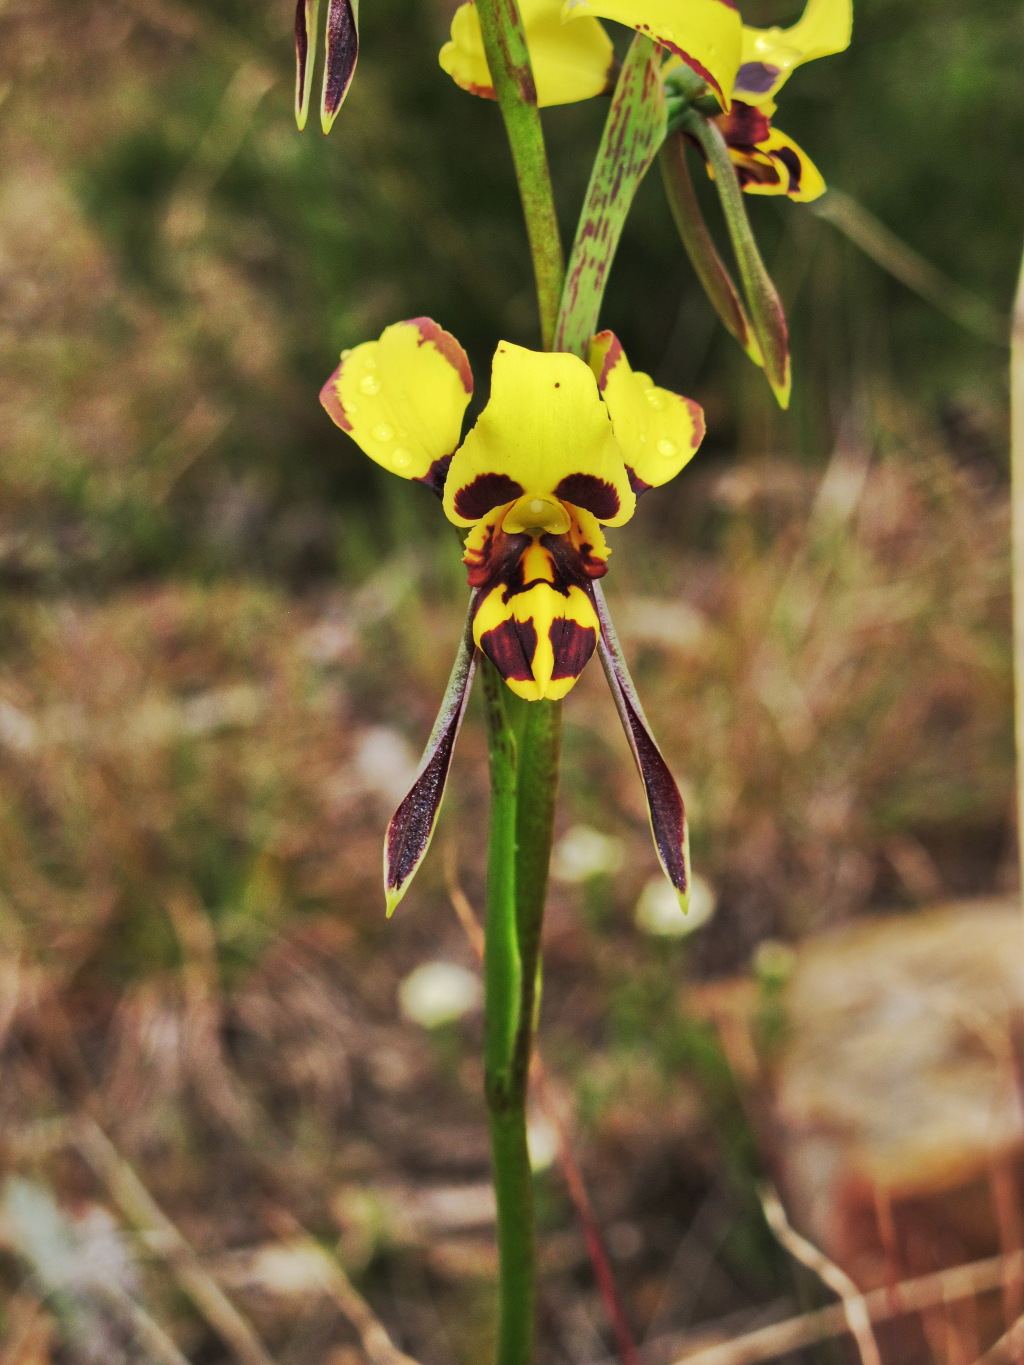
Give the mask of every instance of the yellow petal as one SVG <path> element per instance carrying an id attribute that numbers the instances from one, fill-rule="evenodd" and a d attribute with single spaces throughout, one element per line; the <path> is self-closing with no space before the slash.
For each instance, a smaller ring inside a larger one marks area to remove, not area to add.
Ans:
<path id="1" fill-rule="evenodd" d="M 693 401 L 653 385 L 649 375 L 632 371 L 621 345 L 612 332 L 606 331 L 595 336 L 590 353 L 590 361 L 612 420 L 615 435 L 623 454 L 634 490 L 639 494 L 647 488 L 659 486 L 673 478 L 693 457 L 703 438 L 705 426 L 702 408 Z"/>
<path id="2" fill-rule="evenodd" d="M 852 0 L 808 0 L 802 18 L 789 28 L 759 29 L 744 27 L 742 34 L 742 55 L 734 95 L 749 103 L 764 106 L 769 102 L 797 66 L 807 61 L 844 51 L 849 46 L 852 30 Z"/>
<path id="3" fill-rule="evenodd" d="M 448 459 L 458 445 L 464 413 L 474 389 L 467 356 L 454 337 L 429 318 L 417 318 L 388 326 L 378 341 L 367 342 L 346 353 L 321 392 L 321 402 L 336 424 L 349 434 L 372 460 L 402 477 L 426 482 L 440 492 Z"/>
<path id="4" fill-rule="evenodd" d="M 711 86 L 724 108 L 728 108 L 734 83 L 741 59 L 742 25 L 734 0 L 665 0 L 564 0 L 562 15 L 566 20 L 595 15 L 621 23 L 647 35 L 678 56 Z"/>
<path id="5" fill-rule="evenodd" d="M 559 700 L 570 691 L 596 647 L 600 626 L 593 604 L 584 589 L 574 585 L 565 594 L 542 580 L 506 599 L 505 587 L 492 588 L 479 605 L 474 622 L 473 634 L 478 647 L 489 657 L 511 690 L 526 700 Z"/>
<path id="6" fill-rule="evenodd" d="M 603 93 L 609 86 L 614 63 L 614 50 L 610 39 L 596 18 L 568 28 L 561 21 L 561 0 L 521 0 L 520 9 L 523 20 L 540 107 L 577 102 Z M 451 27 L 451 40 L 440 50 L 440 65 L 460 87 L 483 97 L 494 98 L 493 86 L 484 50 L 477 11 L 474 3 L 465 3 L 456 10 Z"/>
<path id="7" fill-rule="evenodd" d="M 494 355 L 490 400 L 452 461 L 445 486 L 444 509 L 449 519 L 459 526 L 471 526 L 496 507 L 522 499 L 569 502 L 589 511 L 603 524 L 620 525 L 632 516 L 636 502 L 605 406 L 601 400 L 593 373 L 583 361 L 567 353 L 538 353 L 503 341 Z"/>
<path id="8" fill-rule="evenodd" d="M 757 143 L 753 151 L 730 147 L 730 153 L 736 166 L 740 185 L 746 193 L 765 195 L 785 195 L 798 202 L 811 202 L 825 192 L 826 185 L 817 167 L 795 142 L 773 126 L 766 137 Z"/>

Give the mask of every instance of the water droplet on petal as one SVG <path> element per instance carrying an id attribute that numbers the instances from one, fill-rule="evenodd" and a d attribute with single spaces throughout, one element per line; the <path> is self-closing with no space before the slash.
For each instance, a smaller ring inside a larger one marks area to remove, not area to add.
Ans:
<path id="1" fill-rule="evenodd" d="M 386 423 L 381 423 L 373 428 L 372 433 L 374 440 L 384 443 L 391 441 L 394 436 L 394 429 Z"/>
<path id="2" fill-rule="evenodd" d="M 671 458 L 677 455 L 678 451 L 677 445 L 673 441 L 666 439 L 661 439 L 657 445 L 657 449 L 660 455 L 667 458 Z"/>
<path id="3" fill-rule="evenodd" d="M 391 463 L 395 469 L 402 469 L 408 467 L 412 458 L 410 452 L 402 448 L 395 449 L 391 456 Z"/>
<path id="4" fill-rule="evenodd" d="M 651 407 L 657 410 L 664 408 L 664 401 L 657 389 L 653 387 L 645 391 L 646 398 Z"/>
<path id="5" fill-rule="evenodd" d="M 359 388 L 363 393 L 371 396 L 379 393 L 381 385 L 379 381 L 374 377 L 370 375 L 366 375 L 360 382 Z"/>
<path id="6" fill-rule="evenodd" d="M 369 371 L 375 370 L 377 367 L 377 360 L 371 355 L 367 355 L 363 361 L 364 368 Z"/>
<path id="7" fill-rule="evenodd" d="M 349 401 L 344 404 L 344 408 L 347 415 L 353 415 L 358 412 L 358 406 L 356 403 Z"/>

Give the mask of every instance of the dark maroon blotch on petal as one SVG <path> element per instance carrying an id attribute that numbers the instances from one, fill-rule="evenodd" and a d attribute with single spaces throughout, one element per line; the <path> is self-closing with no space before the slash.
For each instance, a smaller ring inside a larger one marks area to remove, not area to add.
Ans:
<path id="1" fill-rule="evenodd" d="M 480 639 L 480 647 L 495 666 L 503 680 L 528 681 L 533 680 L 533 665 L 538 639 L 532 619 L 518 621 L 512 618 L 489 631 L 483 633 Z"/>
<path id="2" fill-rule="evenodd" d="M 767 63 L 755 61 L 742 64 L 739 69 L 734 88 L 756 94 L 763 94 L 769 91 L 780 73 L 779 68 Z"/>
<path id="3" fill-rule="evenodd" d="M 625 466 L 631 489 L 638 498 L 652 487 L 638 476 L 635 471 L 630 465 Z"/>
<path id="4" fill-rule="evenodd" d="M 415 480 L 430 488 L 439 498 L 443 497 L 445 483 L 453 455 L 449 455 L 433 461 L 426 474 Z"/>
<path id="5" fill-rule="evenodd" d="M 554 656 L 553 680 L 578 677 L 594 652 L 597 640 L 596 631 L 591 627 L 583 626 L 567 617 L 552 622 L 549 633 Z"/>
<path id="6" fill-rule="evenodd" d="M 578 473 L 569 475 L 562 479 L 555 490 L 556 496 L 560 499 L 585 509 L 601 520 L 607 520 L 616 516 L 621 508 L 618 494 L 613 485 L 590 474 Z"/>
<path id="7" fill-rule="evenodd" d="M 503 473 L 487 473 L 479 476 L 457 492 L 454 501 L 456 515 L 467 520 L 478 520 L 494 509 L 519 497 L 524 491 L 522 485 Z"/>
<path id="8" fill-rule="evenodd" d="M 788 193 L 795 193 L 799 191 L 802 177 L 802 168 L 799 158 L 792 148 L 783 147 L 772 150 L 771 154 L 773 158 L 784 165 L 789 175 Z"/>

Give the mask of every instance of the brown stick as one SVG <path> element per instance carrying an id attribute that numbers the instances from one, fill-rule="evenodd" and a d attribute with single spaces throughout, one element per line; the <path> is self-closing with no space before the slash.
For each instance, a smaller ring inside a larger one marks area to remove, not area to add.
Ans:
<path id="1" fill-rule="evenodd" d="M 871 1322 L 886 1321 L 905 1313 L 920 1312 L 944 1302 L 953 1302 L 1000 1289 L 1008 1278 L 1019 1282 L 1024 1281 L 1024 1253 L 1018 1253 L 1009 1258 L 997 1257 L 937 1272 L 901 1283 L 899 1287 L 899 1312 L 893 1312 L 891 1293 L 887 1287 L 870 1291 L 862 1297 Z M 676 1358 L 672 1365 L 758 1365 L 849 1331 L 845 1305 L 834 1305 L 829 1307 L 759 1329 L 729 1341 L 696 1348 Z"/>
<path id="2" fill-rule="evenodd" d="M 148 1248 L 167 1264 L 182 1290 L 242 1365 L 274 1365 L 273 1360 L 251 1326 L 206 1271 L 192 1246 L 159 1207 L 135 1172 L 93 1120 L 81 1117 L 72 1128 L 72 1141 L 76 1149 L 106 1188 L 110 1197 L 122 1215 L 135 1229 Z"/>
<path id="3" fill-rule="evenodd" d="M 758 1192 L 766 1220 L 778 1240 L 792 1256 L 806 1266 L 841 1298 L 850 1332 L 856 1342 L 863 1365 L 881 1365 L 881 1358 L 862 1293 L 852 1279 L 819 1249 L 792 1228 L 778 1195 L 772 1187 L 766 1185 Z"/>
<path id="4" fill-rule="evenodd" d="M 386 1329 L 362 1295 L 358 1292 L 338 1259 L 314 1239 L 290 1212 L 275 1206 L 266 1211 L 276 1233 L 294 1246 L 299 1246 L 317 1258 L 324 1291 L 356 1330 L 365 1353 L 372 1365 L 418 1365 L 417 1361 L 403 1352 L 395 1345 Z"/>

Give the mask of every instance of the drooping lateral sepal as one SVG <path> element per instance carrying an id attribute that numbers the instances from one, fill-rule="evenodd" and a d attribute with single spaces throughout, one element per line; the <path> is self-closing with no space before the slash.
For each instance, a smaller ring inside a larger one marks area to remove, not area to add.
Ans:
<path id="1" fill-rule="evenodd" d="M 717 191 L 741 278 L 748 308 L 763 359 L 765 374 L 781 408 L 788 408 L 791 391 L 791 370 L 787 322 L 780 298 L 762 259 L 748 217 L 736 166 L 717 122 L 690 108 L 681 119 L 680 126 L 698 145 L 704 154 Z"/>
<path id="2" fill-rule="evenodd" d="M 763 359 L 752 323 L 730 273 L 722 259 L 704 218 L 694 187 L 687 159 L 687 140 L 681 132 L 673 132 L 667 138 L 660 151 L 659 160 L 669 205 L 683 244 L 706 295 L 726 328 L 756 365 L 763 367 Z"/>
<path id="3" fill-rule="evenodd" d="M 321 126 L 325 134 L 329 132 L 347 94 L 357 63 L 359 47 L 358 20 L 358 0 L 329 0 L 325 34 L 325 55 L 321 104 Z"/>
<path id="4" fill-rule="evenodd" d="M 411 788 L 396 810 L 387 829 L 384 851 L 384 877 L 387 917 L 391 915 L 404 895 L 428 850 L 443 798 L 455 743 L 465 711 L 475 670 L 476 652 L 472 631 L 475 596 L 471 601 L 465 629 L 439 712 Z"/>
<path id="5" fill-rule="evenodd" d="M 691 883 L 688 822 L 681 793 L 651 732 L 631 678 L 599 584 L 595 583 L 592 591 L 601 629 L 599 649 L 602 663 L 644 787 L 655 847 L 664 873 L 678 893 L 683 911 L 687 911 Z"/>
<path id="6" fill-rule="evenodd" d="M 320 0 L 297 0 L 295 21 L 296 57 L 296 75 L 295 118 L 300 131 L 305 128 L 308 116 L 316 51 Z"/>

